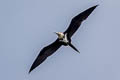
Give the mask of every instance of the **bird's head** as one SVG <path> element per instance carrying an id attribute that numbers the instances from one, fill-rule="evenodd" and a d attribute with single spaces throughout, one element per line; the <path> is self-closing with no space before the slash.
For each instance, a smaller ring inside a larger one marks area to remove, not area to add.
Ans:
<path id="1" fill-rule="evenodd" d="M 55 35 L 56 33 L 59 39 L 63 39 L 64 37 L 64 33 L 60 32 L 55 32 Z"/>

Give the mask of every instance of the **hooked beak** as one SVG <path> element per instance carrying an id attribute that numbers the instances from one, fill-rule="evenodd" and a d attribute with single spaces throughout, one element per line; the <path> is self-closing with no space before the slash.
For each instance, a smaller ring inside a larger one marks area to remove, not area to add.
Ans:
<path id="1" fill-rule="evenodd" d="M 58 35 L 57 31 L 56 33 L 55 31 L 54 33 Z"/>

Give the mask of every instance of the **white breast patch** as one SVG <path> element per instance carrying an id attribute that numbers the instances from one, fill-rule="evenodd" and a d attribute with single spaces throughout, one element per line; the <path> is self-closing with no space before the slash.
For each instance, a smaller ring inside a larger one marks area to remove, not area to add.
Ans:
<path id="1" fill-rule="evenodd" d="M 59 40 L 62 42 L 67 43 L 69 42 L 67 38 L 67 34 L 65 34 L 65 38 L 64 36 L 63 40 Z"/>

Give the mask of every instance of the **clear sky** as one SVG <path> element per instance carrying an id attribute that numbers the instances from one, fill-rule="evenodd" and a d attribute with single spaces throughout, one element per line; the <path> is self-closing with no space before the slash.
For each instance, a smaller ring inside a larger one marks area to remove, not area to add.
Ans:
<path id="1" fill-rule="evenodd" d="M 120 23 L 120 0 L 0 0 L 0 80 L 120 80 Z M 52 32 L 62 32 L 66 30 L 69 25 L 72 18 L 81 12 L 99 3 L 99 5 L 83 24 L 75 34 L 72 39 L 75 46 L 79 49 L 81 53 L 79 54 L 69 47 L 62 47 L 55 53 L 51 56 L 42 64 L 34 70 L 29 75 L 28 72 L 33 62 L 41 49 L 54 41 L 58 37 Z"/>

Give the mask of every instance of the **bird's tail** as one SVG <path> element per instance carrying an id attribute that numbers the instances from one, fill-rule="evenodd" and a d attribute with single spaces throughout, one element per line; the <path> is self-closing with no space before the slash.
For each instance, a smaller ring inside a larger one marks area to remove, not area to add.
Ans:
<path id="1" fill-rule="evenodd" d="M 79 53 L 81 52 L 76 48 L 74 48 L 76 47 L 71 44 L 73 43 L 70 43 L 69 46 Z"/>

